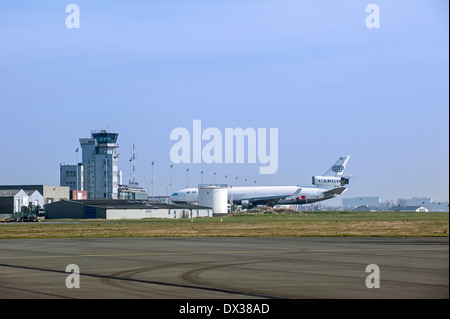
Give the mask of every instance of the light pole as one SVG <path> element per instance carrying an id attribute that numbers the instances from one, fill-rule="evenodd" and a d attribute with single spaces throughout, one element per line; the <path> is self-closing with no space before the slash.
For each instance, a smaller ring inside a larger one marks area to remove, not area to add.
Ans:
<path id="1" fill-rule="evenodd" d="M 201 184 L 203 184 L 203 171 L 201 171 Z"/>
<path id="2" fill-rule="evenodd" d="M 152 166 L 152 200 L 154 200 L 154 168 L 153 170 L 154 166 L 154 162 L 153 160 L 151 164 Z"/>
<path id="3" fill-rule="evenodd" d="M 171 180 L 170 184 L 171 188 L 171 194 L 173 194 L 173 165 L 172 163 L 170 167 L 171 169 Z"/>
<path id="4" fill-rule="evenodd" d="M 215 171 L 214 173 L 214 180 L 213 178 L 214 185 L 216 185 L 215 181 L 216 173 Z"/>
<path id="5" fill-rule="evenodd" d="M 186 171 L 187 173 L 187 184 L 186 188 L 189 188 L 189 169 L 188 167 Z"/>
<path id="6" fill-rule="evenodd" d="M 230 209 L 230 213 L 233 213 L 234 204 L 233 201 L 233 195 L 232 186 L 230 186 L 231 196 Z"/>
<path id="7" fill-rule="evenodd" d="M 78 199 L 78 154 L 79 148 L 77 148 L 76 151 L 76 199 Z"/>
<path id="8" fill-rule="evenodd" d="M 130 173 L 129 186 L 130 188 L 133 187 L 132 182 L 132 159 L 131 157 L 129 161 L 130 163 Z"/>
<path id="9" fill-rule="evenodd" d="M 108 199 L 108 177 L 107 162 L 107 158 L 108 158 L 106 154 L 105 157 L 105 181 L 106 179 L 105 186 L 106 193 L 105 194 L 105 198 Z"/>

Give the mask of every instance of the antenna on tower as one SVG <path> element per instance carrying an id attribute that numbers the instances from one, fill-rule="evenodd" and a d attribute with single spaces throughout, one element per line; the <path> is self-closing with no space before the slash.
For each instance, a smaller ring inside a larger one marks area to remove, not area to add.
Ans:
<path id="1" fill-rule="evenodd" d="M 133 157 L 132 155 L 133 163 L 133 167 L 132 171 L 133 171 L 132 183 L 132 187 L 135 187 L 136 183 L 135 185 L 135 146 L 133 143 Z"/>
<path id="2" fill-rule="evenodd" d="M 131 185 L 132 181 L 132 158 L 129 159 L 130 165 L 130 176 L 129 183 L 129 187 L 132 187 L 132 183 Z"/>

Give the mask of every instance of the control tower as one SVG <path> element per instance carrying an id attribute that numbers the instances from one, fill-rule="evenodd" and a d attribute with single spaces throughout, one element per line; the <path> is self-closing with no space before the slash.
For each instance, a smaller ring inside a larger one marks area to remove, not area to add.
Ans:
<path id="1" fill-rule="evenodd" d="M 82 150 L 82 163 L 84 167 L 84 189 L 87 193 L 88 199 L 117 199 L 118 193 L 118 185 L 122 183 L 121 178 L 122 172 L 118 170 L 118 155 L 115 150 L 120 146 L 117 143 L 118 133 L 111 133 L 109 130 L 91 131 L 91 138 L 80 138 L 80 143 Z"/>

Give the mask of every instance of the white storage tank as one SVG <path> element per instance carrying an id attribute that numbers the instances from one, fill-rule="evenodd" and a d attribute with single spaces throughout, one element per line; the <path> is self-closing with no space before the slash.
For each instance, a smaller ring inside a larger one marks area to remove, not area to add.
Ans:
<path id="1" fill-rule="evenodd" d="M 216 186 L 206 186 L 199 188 L 199 205 L 204 206 L 211 207 L 214 214 L 227 214 L 228 198 L 228 189 Z"/>

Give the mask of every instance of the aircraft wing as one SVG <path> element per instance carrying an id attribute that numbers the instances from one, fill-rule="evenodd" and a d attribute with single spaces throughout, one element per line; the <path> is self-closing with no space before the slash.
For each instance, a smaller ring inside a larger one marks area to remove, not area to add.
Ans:
<path id="1" fill-rule="evenodd" d="M 247 200 L 255 202 L 258 201 L 262 201 L 269 200 L 267 201 L 279 200 L 284 199 L 292 195 L 278 195 L 276 196 L 271 196 L 255 197 L 243 198 L 243 200 Z"/>
<path id="2" fill-rule="evenodd" d="M 324 192 L 323 194 L 325 197 L 332 196 L 340 195 L 346 191 L 348 189 L 345 187 L 340 187 Z"/>
<path id="3" fill-rule="evenodd" d="M 253 197 L 243 198 L 242 201 L 246 201 L 254 203 L 252 204 L 254 205 L 273 205 L 277 203 L 277 202 L 290 196 L 292 195 L 273 195 L 275 196 L 271 196 Z"/>

